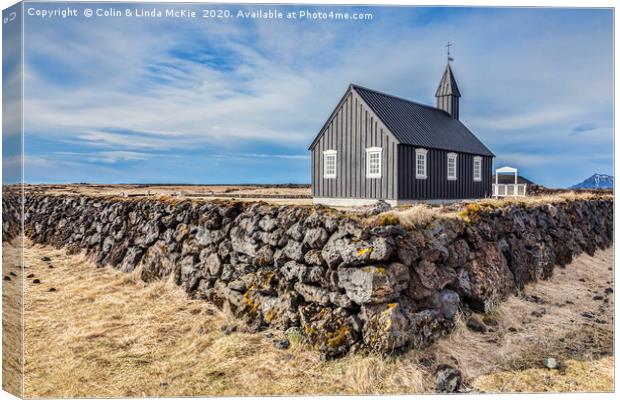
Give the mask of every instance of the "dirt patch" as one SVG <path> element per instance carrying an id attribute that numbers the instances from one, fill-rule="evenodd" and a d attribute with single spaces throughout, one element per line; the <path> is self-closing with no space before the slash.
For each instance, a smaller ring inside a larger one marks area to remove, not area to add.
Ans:
<path id="1" fill-rule="evenodd" d="M 612 345 L 613 333 L 613 294 L 604 290 L 613 287 L 613 249 L 598 251 L 595 257 L 581 256 L 565 269 L 557 269 L 552 280 L 529 285 L 525 296 L 512 298 L 492 312 L 487 322 L 492 331 L 483 334 L 470 331 L 461 320 L 455 332 L 424 351 L 412 351 L 400 356 L 351 355 L 335 361 L 322 361 L 319 353 L 292 336 L 290 349 L 277 350 L 273 342 L 284 337 L 282 332 L 272 331 L 250 334 L 233 318 L 206 302 L 188 299 L 185 293 L 171 282 L 143 283 L 132 274 L 125 274 L 109 268 L 99 268 L 81 255 L 67 256 L 65 251 L 28 244 L 25 255 L 30 278 L 26 278 L 25 393 L 27 397 L 92 397 L 338 394 L 389 394 L 434 392 L 434 370 L 441 362 L 455 365 L 462 370 L 467 384 L 477 391 L 613 391 Z M 564 366 L 563 371 L 542 371 L 542 357 L 555 356 Z M 236 325 L 237 331 L 227 334 L 221 328 Z M 531 314 L 545 307 L 541 318 Z M 580 316 L 585 312 L 593 313 L 593 318 Z"/>

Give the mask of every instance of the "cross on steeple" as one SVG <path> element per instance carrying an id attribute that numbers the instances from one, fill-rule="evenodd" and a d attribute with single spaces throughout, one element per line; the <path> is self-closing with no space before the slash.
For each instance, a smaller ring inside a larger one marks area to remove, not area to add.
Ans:
<path id="1" fill-rule="evenodd" d="M 451 57 L 450 51 L 450 47 L 454 45 L 449 42 L 444 46 L 447 48 L 447 59 L 448 63 L 455 60 Z"/>

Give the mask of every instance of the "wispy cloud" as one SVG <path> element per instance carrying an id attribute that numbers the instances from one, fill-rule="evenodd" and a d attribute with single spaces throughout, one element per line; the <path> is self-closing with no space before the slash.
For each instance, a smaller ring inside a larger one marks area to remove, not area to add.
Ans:
<path id="1" fill-rule="evenodd" d="M 583 134 L 594 130 L 599 126 L 595 123 L 589 122 L 588 123 L 584 123 L 574 127 L 570 134 L 572 136 Z"/>
<path id="2" fill-rule="evenodd" d="M 211 155 L 212 157 L 225 158 L 247 158 L 270 159 L 279 159 L 302 160 L 309 160 L 311 157 L 307 154 L 278 154 L 256 153 L 236 153 L 231 154 L 219 154 Z"/>
<path id="3" fill-rule="evenodd" d="M 99 152 L 90 152 L 86 153 L 74 152 L 55 152 L 50 155 L 54 157 L 72 159 L 80 161 L 86 160 L 86 161 L 90 162 L 116 163 L 120 161 L 141 161 L 151 159 L 153 154 L 127 151 L 103 151 Z"/>

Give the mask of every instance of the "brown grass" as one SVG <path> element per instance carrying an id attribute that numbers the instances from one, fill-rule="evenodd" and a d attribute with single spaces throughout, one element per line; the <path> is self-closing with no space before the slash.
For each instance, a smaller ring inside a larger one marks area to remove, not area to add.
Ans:
<path id="1" fill-rule="evenodd" d="M 220 327 L 237 322 L 205 301 L 189 300 L 181 289 L 166 281 L 145 285 L 132 275 L 105 268 L 98 269 L 82 256 L 66 256 L 63 251 L 38 246 L 27 248 L 26 260 L 35 276 L 26 282 L 26 370 L 25 391 L 27 397 L 102 397 L 221 395 L 408 393 L 427 392 L 433 390 L 423 370 L 414 365 L 394 359 L 385 361 L 377 356 L 350 356 L 334 362 L 320 361 L 320 354 L 301 343 L 293 343 L 290 349 L 285 351 L 274 349 L 273 338 L 241 331 L 225 336 Z M 44 255 L 52 257 L 53 270 L 39 259 Z M 43 282 L 37 285 L 31 283 L 36 277 Z M 271 332 L 276 339 L 282 337 L 282 333 Z M 48 292 L 53 286 L 58 292 Z"/>
<path id="2" fill-rule="evenodd" d="M 231 195 L 242 195 L 251 197 L 236 198 L 240 201 L 249 202 L 264 201 L 270 203 L 282 205 L 297 204 L 307 205 L 312 204 L 312 199 L 306 198 L 265 198 L 264 195 L 301 196 L 309 196 L 311 192 L 309 187 L 280 187 L 237 185 L 196 185 L 186 186 L 164 185 L 100 184 L 69 184 L 65 185 L 26 185 L 26 191 L 44 193 L 50 195 L 79 195 L 119 197 L 123 194 L 134 196 L 147 196 L 152 199 L 160 196 L 173 197 L 178 200 L 187 198 L 203 200 L 213 200 L 218 199 L 231 200 Z"/>
<path id="3" fill-rule="evenodd" d="M 399 208 L 381 214 L 374 218 L 375 224 L 380 225 L 394 224 L 397 223 L 406 229 L 411 229 L 425 226 L 431 222 L 444 218 L 453 218 L 457 216 L 456 212 L 440 207 L 434 207 L 424 204 L 417 204 L 412 206 Z M 385 221 L 388 223 L 381 223 L 381 221 Z"/>
<path id="4" fill-rule="evenodd" d="M 295 340 L 289 350 L 276 350 L 273 340 L 284 336 L 281 332 L 246 333 L 240 324 L 238 332 L 225 336 L 221 326 L 239 323 L 207 302 L 188 299 L 184 292 L 170 282 L 143 284 L 132 274 L 124 274 L 108 268 L 97 268 L 82 256 L 68 256 L 61 250 L 29 245 L 26 250 L 27 272 L 36 275 L 26 280 L 26 338 L 25 393 L 26 397 L 90 397 L 339 394 L 388 394 L 433 392 L 434 386 L 433 371 L 436 365 L 446 362 L 458 365 L 473 388 L 479 391 L 612 390 L 610 370 L 613 327 L 611 323 L 612 302 L 599 310 L 600 303 L 589 299 L 611 283 L 612 250 L 597 253 L 596 257 L 581 256 L 565 270 L 559 270 L 553 280 L 528 286 L 527 292 L 544 298 L 547 311 L 542 319 L 532 319 L 530 311 L 542 306 L 513 297 L 491 314 L 498 324 L 495 331 L 484 334 L 470 332 L 460 320 L 455 332 L 425 351 L 411 351 L 404 355 L 384 358 L 373 355 L 352 355 L 336 361 L 322 361 L 318 352 Z M 557 356 L 566 366 L 566 377 L 581 376 L 575 385 L 559 378 L 551 381 L 539 371 L 542 356 Z M 581 310 L 593 311 L 610 322 L 598 324 L 580 317 Z M 556 306 L 567 299 L 576 300 L 574 305 Z M 40 261 L 43 256 L 51 256 L 52 262 Z M 518 332 L 509 332 L 508 327 L 518 327 Z M 32 284 L 34 278 L 41 279 L 41 284 Z M 577 280 L 586 276 L 585 283 Z"/>
<path id="5" fill-rule="evenodd" d="M 485 392 L 608 392 L 613 391 L 614 385 L 614 357 L 605 357 L 599 360 L 589 361 L 566 360 L 565 365 L 565 370 L 551 370 L 543 368 L 533 368 L 517 372 L 499 372 L 479 377 L 472 383 L 476 389 Z"/>
<path id="6" fill-rule="evenodd" d="M 2 373 L 2 389 L 17 396 L 22 396 L 22 373 L 23 369 L 22 356 L 22 301 L 23 297 L 22 286 L 21 252 L 19 246 L 4 246 L 2 256 Z M 11 280 L 4 280 L 5 276 Z"/>
<path id="7" fill-rule="evenodd" d="M 580 200 L 589 200 L 601 198 L 613 198 L 613 195 L 575 192 L 571 191 L 550 195 L 515 197 L 509 197 L 497 199 L 483 199 L 469 202 L 465 201 L 443 206 L 433 206 L 423 203 L 401 207 L 382 213 L 377 216 L 368 219 L 369 225 L 386 225 L 399 223 L 404 229 L 413 229 L 425 226 L 434 221 L 451 218 L 459 218 L 469 221 L 470 214 L 474 213 L 480 210 L 505 207 L 511 205 L 518 205 L 526 207 L 533 207 L 546 204 Z"/>
<path id="8" fill-rule="evenodd" d="M 580 201 L 598 199 L 602 198 L 613 199 L 613 194 L 609 193 L 599 193 L 572 191 L 568 191 L 552 194 L 544 195 L 517 197 L 510 197 L 486 199 L 475 202 L 482 206 L 487 206 L 496 208 L 514 204 L 528 206 L 536 206 L 553 203 L 559 203 L 571 201 Z"/>

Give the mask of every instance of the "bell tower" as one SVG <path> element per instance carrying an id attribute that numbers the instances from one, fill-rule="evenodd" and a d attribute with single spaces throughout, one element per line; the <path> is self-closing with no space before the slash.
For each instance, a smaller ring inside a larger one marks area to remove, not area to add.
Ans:
<path id="1" fill-rule="evenodd" d="M 452 71 L 450 62 L 454 60 L 450 57 L 450 42 L 446 47 L 448 48 L 448 62 L 438 87 L 435 95 L 436 99 L 436 107 L 447 112 L 453 118 L 459 120 L 459 99 L 461 95 Z"/>

